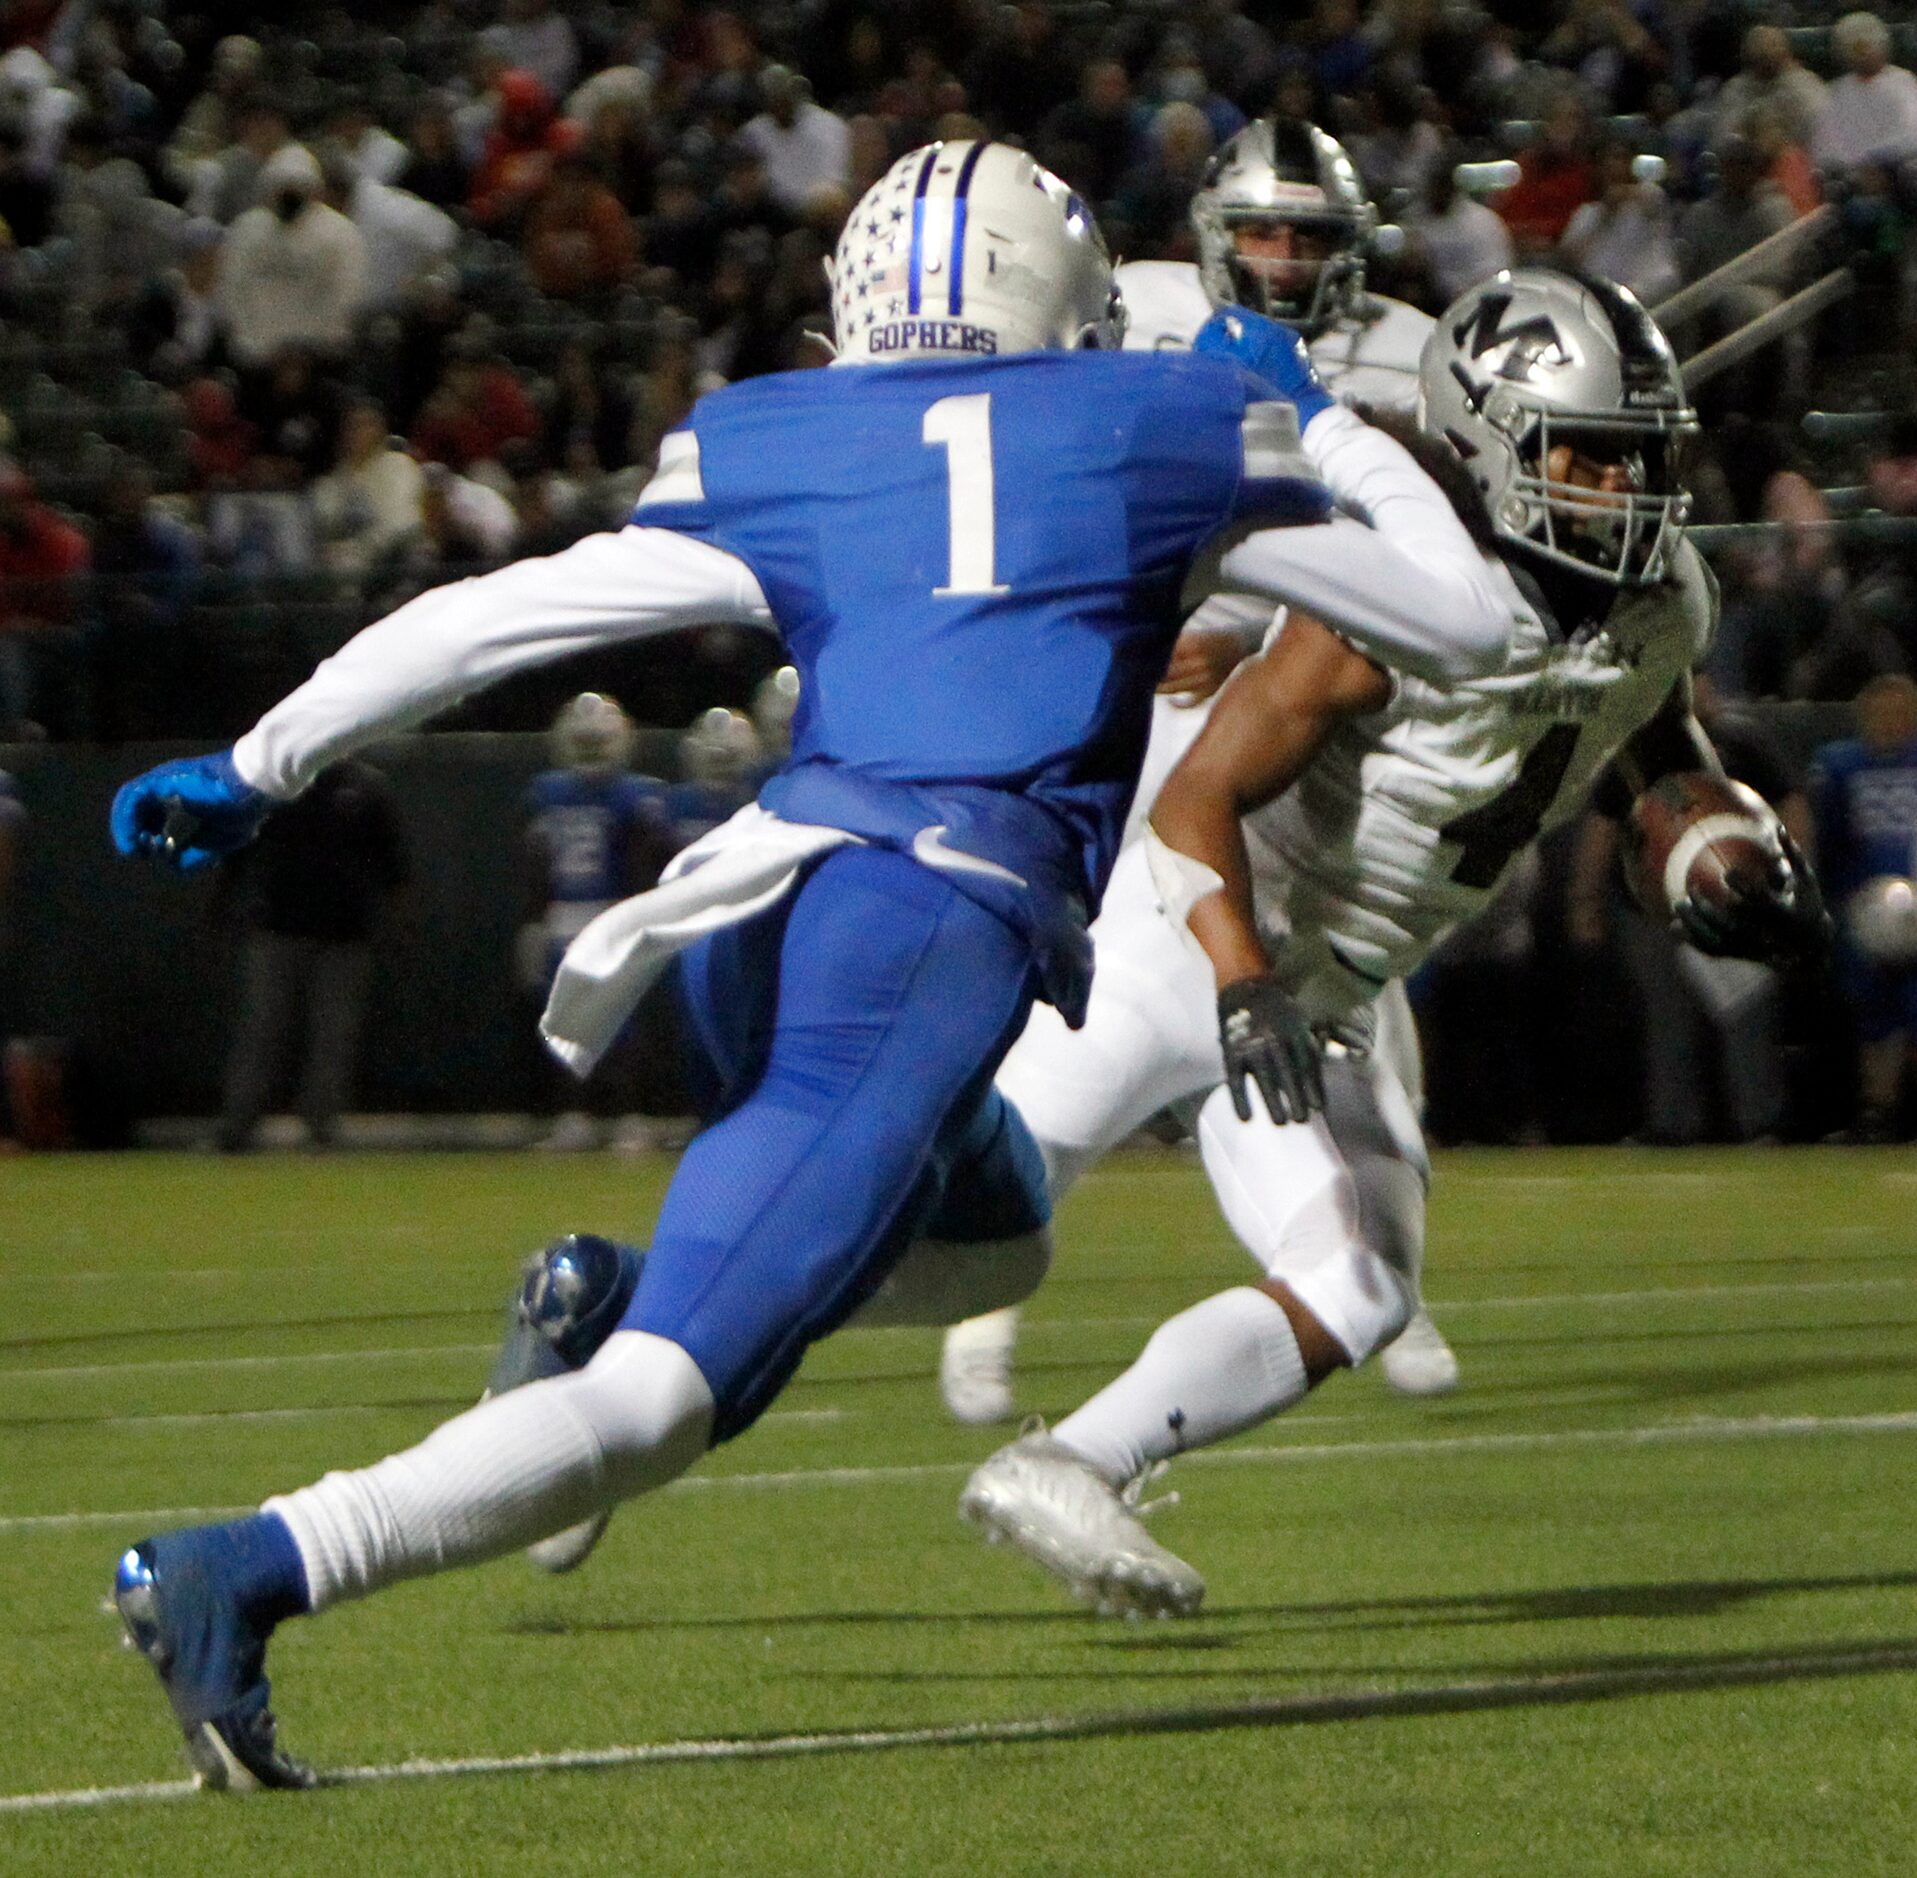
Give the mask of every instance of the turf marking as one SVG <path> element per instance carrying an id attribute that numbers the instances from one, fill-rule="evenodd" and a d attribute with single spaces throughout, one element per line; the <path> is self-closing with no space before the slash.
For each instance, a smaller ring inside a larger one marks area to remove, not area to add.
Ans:
<path id="1" fill-rule="evenodd" d="M 491 1355 L 498 1348 L 497 1341 L 243 1356 L 140 1359 L 126 1362 L 0 1369 L 0 1382 L 119 1378 L 138 1374 L 270 1370 L 379 1361 L 411 1361 Z M 1567 1292 L 1430 1300 L 1432 1309 L 1442 1314 L 1487 1310 L 1552 1309 L 1582 1305 L 1661 1305 L 1693 1299 L 1884 1292 L 1917 1289 L 1917 1278 L 1870 1278 L 1659 1287 L 1607 1292 Z M 1092 1329 L 1125 1329 L 1158 1324 L 1160 1315 L 1137 1314 L 1088 1317 L 1037 1317 L 1026 1327 L 1031 1331 L 1056 1332 Z M 868 1335 L 923 1334 L 925 1326 L 885 1326 L 866 1329 Z"/>
<path id="2" fill-rule="evenodd" d="M 1326 1691 L 1238 1703 L 1038 1716 L 935 1725 L 679 1740 L 515 1755 L 417 1759 L 325 1771 L 321 1787 L 363 1787 L 421 1780 L 601 1771 L 674 1764 L 795 1759 L 919 1749 L 961 1748 L 1304 1725 L 1577 1703 L 1917 1670 L 1917 1646 L 1895 1643 L 1837 1651 L 1810 1649 L 1759 1658 L 1640 1664 L 1537 1675 L 1497 1676 L 1442 1683 Z M 0 1795 L 0 1814 L 64 1811 L 180 1800 L 199 1791 L 192 1780 L 177 1780 Z"/>
<path id="3" fill-rule="evenodd" d="M 1869 1414 L 1822 1416 L 1699 1417 L 1677 1422 L 1548 1431 L 1228 1447 L 1192 1452 L 1179 1458 L 1183 1466 L 1286 1463 L 1535 1451 L 1572 1447 L 1629 1447 L 1917 1432 L 1917 1409 Z M 688 1475 L 660 1490 L 667 1494 L 906 1482 L 967 1475 L 975 1463 L 965 1461 L 807 1468 L 778 1471 Z M 0 1536 L 96 1526 L 173 1526 L 255 1510 L 244 1507 L 196 1507 L 0 1516 Z"/>

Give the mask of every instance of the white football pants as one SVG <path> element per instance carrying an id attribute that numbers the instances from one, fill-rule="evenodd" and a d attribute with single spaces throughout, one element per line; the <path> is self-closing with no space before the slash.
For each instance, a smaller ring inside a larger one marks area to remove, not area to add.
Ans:
<path id="1" fill-rule="evenodd" d="M 1428 1164 L 1417 1116 L 1398 1071 L 1382 1050 L 1360 1053 L 1332 1046 L 1326 1059 L 1327 1111 L 1305 1124 L 1275 1125 L 1255 1103 L 1253 1121 L 1239 1122 L 1223 1087 L 1213 971 L 1195 943 L 1161 912 L 1143 849 L 1135 843 L 1121 855 L 1094 931 L 1098 962 L 1086 1025 L 1073 1033 L 1049 1006 L 1038 1006 L 996 1078 L 1039 1142 L 1055 1200 L 1092 1164 L 1167 1105 L 1206 1095 L 1198 1132 L 1205 1165 L 1229 1225 L 1269 1276 L 1284 1280 L 1358 1364 L 1395 1336 L 1417 1306 Z M 1395 1026 L 1393 1055 L 1416 1061 L 1415 1030 Z"/>

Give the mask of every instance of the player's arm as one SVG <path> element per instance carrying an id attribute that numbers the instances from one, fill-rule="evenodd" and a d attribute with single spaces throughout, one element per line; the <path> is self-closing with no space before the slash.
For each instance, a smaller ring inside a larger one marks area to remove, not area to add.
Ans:
<path id="1" fill-rule="evenodd" d="M 1368 656 L 1444 685 L 1496 672 L 1507 660 L 1513 612 L 1476 541 L 1448 497 L 1400 443 L 1333 400 L 1316 376 L 1303 343 L 1291 329 L 1236 308 L 1215 315 L 1193 345 L 1197 353 L 1232 359 L 1280 391 L 1295 406 L 1304 457 L 1348 514 L 1318 527 L 1263 530 L 1226 547 L 1217 562 L 1221 583 L 1306 609 L 1339 628 Z"/>
<path id="2" fill-rule="evenodd" d="M 1258 931 L 1242 820 L 1293 786 L 1339 722 L 1377 710 L 1390 698 L 1391 680 L 1378 666 L 1315 618 L 1294 611 L 1275 645 L 1242 667 L 1222 693 L 1207 726 L 1162 787 L 1149 818 L 1153 872 L 1173 879 L 1174 891 L 1167 895 L 1214 966 L 1228 1080 L 1241 1118 L 1250 1119 L 1248 1083 L 1256 1082 L 1273 1120 L 1301 1119 L 1323 1103 L 1318 1041 L 1286 992 L 1270 977 L 1269 959 Z"/>
<path id="3" fill-rule="evenodd" d="M 756 579 L 743 561 L 715 547 L 665 529 L 629 526 L 615 533 L 592 535 L 561 554 L 519 563 L 425 593 L 358 635 L 272 710 L 226 754 L 162 765 L 121 788 L 113 807 L 113 835 L 122 853 L 160 853 L 183 867 L 201 866 L 249 840 L 274 803 L 295 797 L 323 768 L 384 735 L 411 727 L 514 672 L 585 650 L 696 625 L 731 622 L 772 628 L 772 616 Z"/>

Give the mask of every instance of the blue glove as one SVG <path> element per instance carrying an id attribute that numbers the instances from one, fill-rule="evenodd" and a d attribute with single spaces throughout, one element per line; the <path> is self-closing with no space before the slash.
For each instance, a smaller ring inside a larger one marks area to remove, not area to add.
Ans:
<path id="1" fill-rule="evenodd" d="M 1296 407 L 1301 433 L 1317 417 L 1336 403 L 1317 375 L 1303 338 L 1293 328 L 1235 305 L 1217 310 L 1193 340 L 1193 353 L 1232 360 L 1270 384 Z"/>
<path id="2" fill-rule="evenodd" d="M 157 855 L 182 871 L 194 871 L 251 842 L 275 802 L 241 780 L 228 751 L 217 755 L 165 762 L 124 784 L 115 795 L 109 824 L 117 851 L 128 856 Z"/>

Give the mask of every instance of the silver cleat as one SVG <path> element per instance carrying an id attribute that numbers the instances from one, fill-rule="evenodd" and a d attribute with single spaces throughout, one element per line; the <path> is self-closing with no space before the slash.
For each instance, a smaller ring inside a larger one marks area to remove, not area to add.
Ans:
<path id="1" fill-rule="evenodd" d="M 1134 1486 L 1122 1493 L 1041 1427 L 1002 1448 L 973 1473 L 959 1499 L 959 1515 L 992 1542 L 1007 1540 L 1103 1615 L 1184 1616 L 1196 1613 L 1205 1595 L 1204 1579 L 1194 1568 L 1154 1540 L 1142 1524 Z"/>

